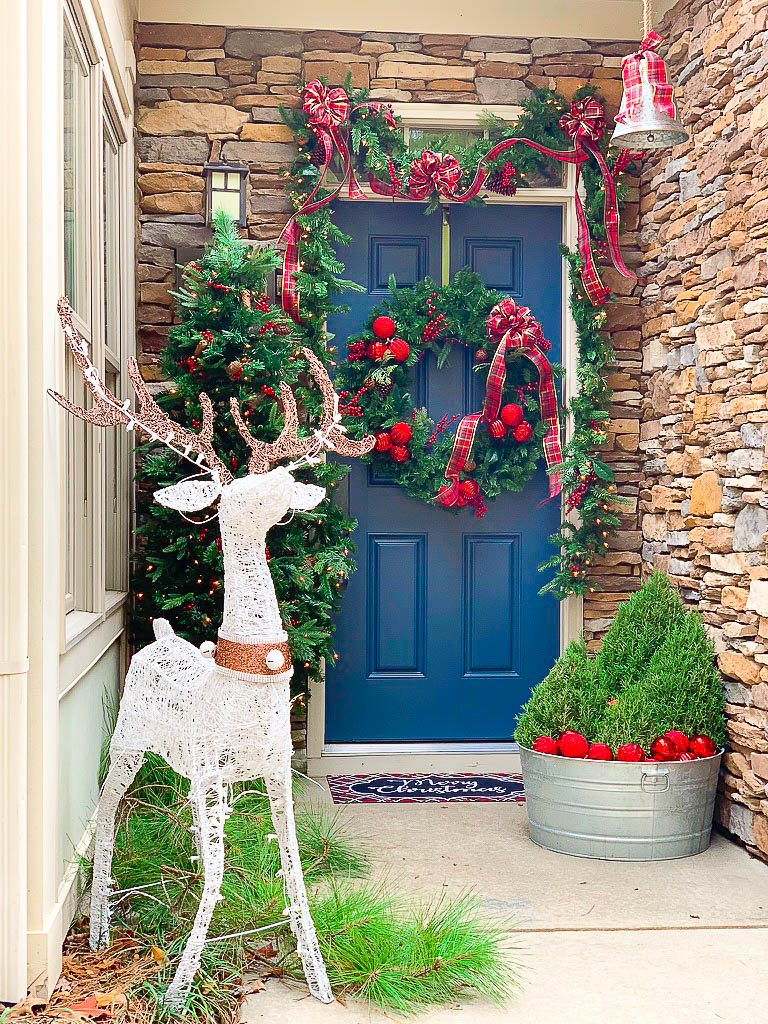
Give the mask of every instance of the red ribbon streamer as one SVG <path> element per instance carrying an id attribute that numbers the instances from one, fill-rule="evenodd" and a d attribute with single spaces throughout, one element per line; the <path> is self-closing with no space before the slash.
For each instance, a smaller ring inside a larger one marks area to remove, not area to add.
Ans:
<path id="1" fill-rule="evenodd" d="M 539 399 L 542 420 L 547 428 L 543 443 L 545 458 L 549 473 L 549 499 L 561 492 L 561 473 L 554 468 L 563 462 L 560 445 L 557 401 L 551 366 L 545 354 L 551 346 L 544 336 L 540 325 L 528 307 L 519 306 L 509 297 L 495 306 L 489 315 L 487 325 L 489 339 L 497 346 L 489 368 L 483 411 L 463 417 L 458 426 L 452 451 L 445 472 L 447 483 L 436 494 L 435 501 L 448 508 L 458 504 L 460 493 L 459 477 L 469 461 L 478 425 L 482 422 L 488 424 L 498 419 L 506 377 L 506 354 L 509 349 L 519 348 L 539 371 Z"/>
<path id="2" fill-rule="evenodd" d="M 640 62 L 645 59 L 648 72 L 648 80 L 652 88 L 654 108 L 673 118 L 677 117 L 673 100 L 673 88 L 668 80 L 666 67 L 664 61 L 656 51 L 663 39 L 655 32 L 651 30 L 643 40 L 638 51 L 628 55 L 622 61 L 623 96 L 620 110 L 615 119 L 617 123 L 625 123 L 635 118 L 641 105 L 642 97 L 642 81 L 640 71 Z"/>

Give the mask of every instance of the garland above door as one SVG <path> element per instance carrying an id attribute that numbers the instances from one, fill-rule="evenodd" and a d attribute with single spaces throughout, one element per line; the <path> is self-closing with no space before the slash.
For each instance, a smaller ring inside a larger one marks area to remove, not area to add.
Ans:
<path id="1" fill-rule="evenodd" d="M 358 181 L 364 177 L 371 194 L 426 203 L 427 213 L 446 202 L 482 202 L 483 190 L 509 196 L 519 188 L 556 179 L 563 164 L 575 166 L 585 197 L 576 192 L 577 251 L 565 251 L 570 271 L 570 303 L 577 330 L 578 390 L 566 409 L 572 420 L 572 435 L 561 454 L 552 373 L 540 338 L 524 318 L 536 316 L 524 307 L 503 310 L 509 325 L 494 337 L 490 314 L 503 297 L 487 291 L 469 274 L 454 284 L 440 289 L 427 280 L 405 295 L 397 291 L 351 344 L 352 355 L 340 372 L 350 432 L 373 425 L 381 436 L 373 459 L 384 461 L 410 493 L 454 508 L 467 504 L 483 515 L 486 497 L 522 486 L 542 453 L 547 457 L 551 497 L 562 490 L 564 512 L 572 514 L 551 539 L 558 550 L 542 567 L 556 572 L 542 589 L 562 597 L 591 590 L 588 567 L 605 552 L 621 520 L 613 474 L 598 451 L 605 442 L 611 391 L 604 374 L 614 355 L 605 331 L 605 305 L 611 295 L 600 279 L 597 262 L 608 259 L 622 275 L 632 278 L 619 250 L 619 210 L 624 190 L 619 177 L 639 154 L 608 155 L 602 102 L 585 86 L 570 104 L 551 90 L 534 92 L 514 125 L 488 114 L 480 116 L 488 137 L 466 148 L 443 146 L 417 154 L 406 147 L 391 106 L 369 100 L 366 90 L 332 89 L 315 80 L 304 87 L 302 109 L 281 111 L 294 134 L 299 153 L 285 177 L 296 212 L 281 235 L 285 246 L 281 301 L 300 332 L 318 344 L 329 340 L 325 325 L 341 291 L 357 286 L 345 280 L 335 248 L 349 240 L 334 225 L 331 201 L 344 192 L 351 199 L 367 198 Z M 462 419 L 455 442 L 445 434 L 450 423 L 431 424 L 424 412 L 409 408 L 404 370 L 428 347 L 444 360 L 449 352 L 450 338 L 480 351 L 479 368 L 488 372 L 484 407 L 473 424 Z M 521 339 L 514 346 L 530 358 L 497 357 L 501 336 L 510 332 Z M 393 321 L 394 332 L 384 331 L 376 319 Z M 453 320 L 442 306 L 451 304 Z M 408 316 L 412 328 L 398 322 Z"/>

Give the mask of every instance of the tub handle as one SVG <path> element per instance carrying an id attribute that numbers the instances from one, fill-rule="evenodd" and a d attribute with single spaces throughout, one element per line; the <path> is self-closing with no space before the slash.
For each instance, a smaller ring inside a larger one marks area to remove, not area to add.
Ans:
<path id="1" fill-rule="evenodd" d="M 669 790 L 670 786 L 669 770 L 661 768 L 652 770 L 643 769 L 641 777 L 641 789 L 646 792 L 665 792 Z"/>

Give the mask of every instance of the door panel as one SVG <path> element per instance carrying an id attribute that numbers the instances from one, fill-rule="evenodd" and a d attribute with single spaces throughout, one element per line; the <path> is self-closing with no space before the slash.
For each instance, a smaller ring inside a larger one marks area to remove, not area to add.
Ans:
<path id="1" fill-rule="evenodd" d="M 350 510 L 359 523 L 353 539 L 357 547 L 358 570 L 348 583 L 337 625 L 338 663 L 328 668 L 326 687 L 326 741 L 336 743 L 375 742 L 510 741 L 519 708 L 553 662 L 559 650 L 559 612 L 556 600 L 537 594 L 543 579 L 536 566 L 551 553 L 547 537 L 558 528 L 560 510 L 557 501 L 536 507 L 547 495 L 547 476 L 542 466 L 523 493 L 500 496 L 481 521 L 466 510 L 456 514 L 411 499 L 395 483 L 377 480 L 368 467 L 353 462 L 349 482 Z M 561 311 L 560 208 L 501 206 L 450 208 L 450 273 L 468 264 L 489 284 L 532 307 L 553 346 L 552 359 L 559 360 Z M 330 324 L 343 359 L 348 335 L 360 329 L 371 308 L 384 298 L 391 272 L 404 287 L 427 275 L 440 280 L 440 214 L 425 217 L 419 204 L 337 203 L 336 221 L 354 241 L 340 252 L 349 276 L 366 289 L 347 298 L 351 312 L 335 316 Z M 433 418 L 480 409 L 483 389 L 467 350 L 457 346 L 447 367 L 438 372 L 431 358 L 420 363 L 413 390 L 416 404 L 425 404 Z"/>

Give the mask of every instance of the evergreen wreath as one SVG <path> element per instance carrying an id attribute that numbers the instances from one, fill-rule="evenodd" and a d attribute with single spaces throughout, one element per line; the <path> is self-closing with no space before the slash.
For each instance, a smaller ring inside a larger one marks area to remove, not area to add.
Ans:
<path id="1" fill-rule="evenodd" d="M 451 285 L 439 287 L 428 277 L 411 288 L 397 289 L 395 280 L 390 278 L 390 297 L 372 311 L 363 332 L 349 338 L 347 360 L 342 363 L 336 377 L 341 412 L 352 420 L 348 427 L 351 437 L 376 434 L 376 448 L 363 460 L 372 463 L 380 476 L 392 478 L 412 497 L 431 503 L 445 480 L 445 471 L 453 446 L 453 434 L 448 431 L 461 415 L 446 416 L 435 423 L 423 408 L 414 408 L 412 397 L 415 368 L 431 352 L 439 369 L 446 365 L 456 347 L 465 346 L 472 351 L 473 369 L 486 381 L 491 357 L 486 327 L 487 315 L 505 296 L 486 288 L 478 275 L 466 269 L 457 273 Z M 539 412 L 537 372 L 530 362 L 519 354 L 510 351 L 500 419 L 477 431 L 471 459 L 460 485 L 459 506 L 471 506 L 479 518 L 486 513 L 486 500 L 492 500 L 505 491 L 521 491 L 530 480 L 542 455 L 542 440 L 546 431 Z"/>
<path id="2" fill-rule="evenodd" d="M 590 566 L 608 551 L 610 539 L 618 529 L 623 500 L 617 496 L 612 469 L 601 459 L 600 448 L 605 443 L 611 391 L 605 375 L 614 358 L 610 340 L 605 334 L 606 312 L 588 299 L 581 277 L 582 262 L 578 253 L 564 249 L 570 272 L 570 307 L 577 328 L 578 391 L 566 410 L 571 419 L 572 435 L 563 450 L 562 478 L 564 511 L 572 514 L 550 539 L 558 551 L 540 568 L 556 570 L 541 590 L 562 598 L 596 589 L 589 577 Z M 314 347 L 332 341 L 325 326 L 343 290 L 358 290 L 359 286 L 343 279 L 344 267 L 336 251 L 350 240 L 334 223 L 332 205 L 327 205 L 299 218 L 299 269 L 295 280 L 301 303 L 301 319 L 295 331 Z M 461 167 L 460 188 L 469 180 L 488 145 L 519 136 L 552 148 L 567 149 L 572 143 L 559 122 L 570 106 L 563 96 L 550 90 L 535 90 L 525 103 L 519 119 L 513 125 L 489 114 L 479 116 L 488 138 L 469 147 L 456 147 L 448 137 L 434 144 L 434 148 L 457 159 Z M 396 119 L 383 103 L 372 109 L 367 89 L 352 90 L 349 75 L 344 86 L 350 101 L 350 149 L 357 169 L 400 178 L 417 154 L 407 149 L 401 134 L 391 129 Z M 297 211 L 320 182 L 318 140 L 303 109 L 280 109 L 284 120 L 294 133 L 298 154 L 285 175 L 287 191 Z M 486 187 L 501 194 L 512 194 L 517 188 L 560 181 L 560 169 L 551 158 L 523 146 L 514 152 L 514 162 L 505 157 L 492 166 Z M 603 218 L 603 181 L 598 167 L 591 160 L 581 167 L 585 214 L 598 259 L 607 259 L 606 234 Z M 605 134 L 598 143 L 617 182 L 617 196 L 620 205 L 627 190 L 620 177 L 632 163 L 625 152 L 610 155 Z M 591 86 L 584 86 L 575 93 L 575 101 L 598 95 Z M 429 196 L 427 211 L 439 204 L 437 194 Z M 433 457 L 446 453 L 434 444 Z M 494 496 L 493 483 L 489 481 L 488 496 Z M 406 474 L 399 481 L 406 487 Z"/>

